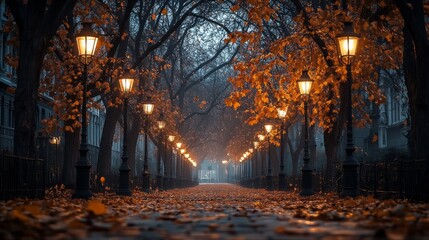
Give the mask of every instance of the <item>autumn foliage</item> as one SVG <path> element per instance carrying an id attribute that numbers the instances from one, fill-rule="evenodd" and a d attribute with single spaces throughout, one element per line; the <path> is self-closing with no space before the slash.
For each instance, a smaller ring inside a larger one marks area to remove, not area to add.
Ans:
<path id="1" fill-rule="evenodd" d="M 249 115 L 247 123 L 251 125 L 277 118 L 277 107 L 289 106 L 287 120 L 293 123 L 297 120 L 297 116 L 303 114 L 303 102 L 300 96 L 296 82 L 300 77 L 303 70 L 309 70 L 310 77 L 315 81 L 311 92 L 310 107 L 311 124 L 316 124 L 323 129 L 329 130 L 337 120 L 344 94 L 344 85 L 346 78 L 346 68 L 339 60 L 335 36 L 342 31 L 342 21 L 353 21 L 355 30 L 361 37 L 358 48 L 358 53 L 352 64 L 353 83 L 352 87 L 354 124 L 361 127 L 371 122 L 368 112 L 369 102 L 380 104 L 386 100 L 381 90 L 378 69 L 398 69 L 401 63 L 403 42 L 401 30 L 403 26 L 401 19 L 395 17 L 397 10 L 387 11 L 388 15 L 379 14 L 375 10 L 389 8 L 381 1 L 376 6 L 362 4 L 358 5 L 351 4 L 345 9 L 340 8 L 340 1 L 322 6 L 301 5 L 301 1 L 240 1 L 240 5 L 233 6 L 232 11 L 243 11 L 247 14 L 249 27 L 247 31 L 235 32 L 229 36 L 228 41 L 237 42 L 246 46 L 234 66 L 237 75 L 229 79 L 234 88 L 226 102 L 227 105 L 237 110 L 246 111 Z"/>

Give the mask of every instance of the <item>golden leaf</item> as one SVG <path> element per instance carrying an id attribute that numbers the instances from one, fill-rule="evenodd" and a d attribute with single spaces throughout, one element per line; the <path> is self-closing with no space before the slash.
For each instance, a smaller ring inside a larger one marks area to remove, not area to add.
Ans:
<path id="1" fill-rule="evenodd" d="M 87 210 L 97 216 L 102 215 L 107 213 L 107 209 L 105 205 L 99 201 L 95 200 L 93 200 L 88 202 Z"/>

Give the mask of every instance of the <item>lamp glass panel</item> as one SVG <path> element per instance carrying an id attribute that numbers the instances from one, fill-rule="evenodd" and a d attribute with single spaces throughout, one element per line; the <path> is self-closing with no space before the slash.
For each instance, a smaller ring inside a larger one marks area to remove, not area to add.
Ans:
<path id="1" fill-rule="evenodd" d="M 130 78 L 121 78 L 119 82 L 120 84 L 121 91 L 124 93 L 130 93 L 132 89 L 134 81 L 134 79 Z"/>
<path id="2" fill-rule="evenodd" d="M 307 80 L 301 81 L 302 80 L 298 81 L 299 91 L 300 89 L 300 94 L 305 95 L 309 95 L 312 87 L 313 81 L 309 80 L 308 82 Z"/>
<path id="3" fill-rule="evenodd" d="M 166 125 L 166 122 L 161 120 L 157 121 L 158 128 L 160 129 L 164 129 Z"/>
<path id="4" fill-rule="evenodd" d="M 78 53 L 80 57 L 84 64 L 88 64 L 91 58 L 91 57 L 95 55 L 95 51 L 98 41 L 98 37 L 92 36 L 77 36 L 76 38 L 78 50 Z"/>
<path id="5" fill-rule="evenodd" d="M 266 132 L 269 133 L 272 131 L 273 127 L 274 126 L 270 124 L 266 124 L 265 127 Z"/>
<path id="6" fill-rule="evenodd" d="M 260 142 L 255 141 L 256 142 L 253 142 L 255 150 L 257 147 L 258 149 L 259 143 Z"/>
<path id="7" fill-rule="evenodd" d="M 154 108 L 154 104 L 152 103 L 145 103 L 144 102 L 143 107 L 144 114 L 149 115 L 151 115 L 153 112 Z"/>

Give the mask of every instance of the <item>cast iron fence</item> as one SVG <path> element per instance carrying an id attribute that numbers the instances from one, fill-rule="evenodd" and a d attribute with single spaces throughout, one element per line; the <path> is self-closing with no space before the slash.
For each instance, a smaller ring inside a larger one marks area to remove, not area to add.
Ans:
<path id="1" fill-rule="evenodd" d="M 1 168 L 0 173 L 0 200 L 8 200 L 16 198 L 44 198 L 45 184 L 44 180 L 45 172 L 44 160 L 39 159 L 34 159 L 14 156 L 4 153 L 0 153 L 0 164 Z"/>
<path id="2" fill-rule="evenodd" d="M 359 180 L 361 193 L 365 195 L 373 195 L 374 197 L 385 198 L 400 198 L 409 199 L 413 201 L 429 201 L 429 165 L 428 161 L 424 159 L 418 160 L 412 160 L 397 159 L 390 161 L 366 162 L 361 162 L 359 168 L 360 176 Z"/>

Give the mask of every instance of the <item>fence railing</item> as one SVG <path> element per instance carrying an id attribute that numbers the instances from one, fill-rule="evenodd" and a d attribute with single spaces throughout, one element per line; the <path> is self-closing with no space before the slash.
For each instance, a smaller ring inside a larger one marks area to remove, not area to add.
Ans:
<path id="1" fill-rule="evenodd" d="M 428 161 L 424 159 L 420 160 L 404 160 L 401 160 L 374 162 L 364 162 L 360 163 L 359 176 L 360 189 L 362 194 L 371 195 L 382 198 L 404 198 L 416 201 L 429 201 L 429 165 Z"/>
<path id="2" fill-rule="evenodd" d="M 0 200 L 8 200 L 16 198 L 44 198 L 45 186 L 44 178 L 45 170 L 44 161 L 40 159 L 34 159 L 14 156 L 3 153 L 0 153 Z"/>

